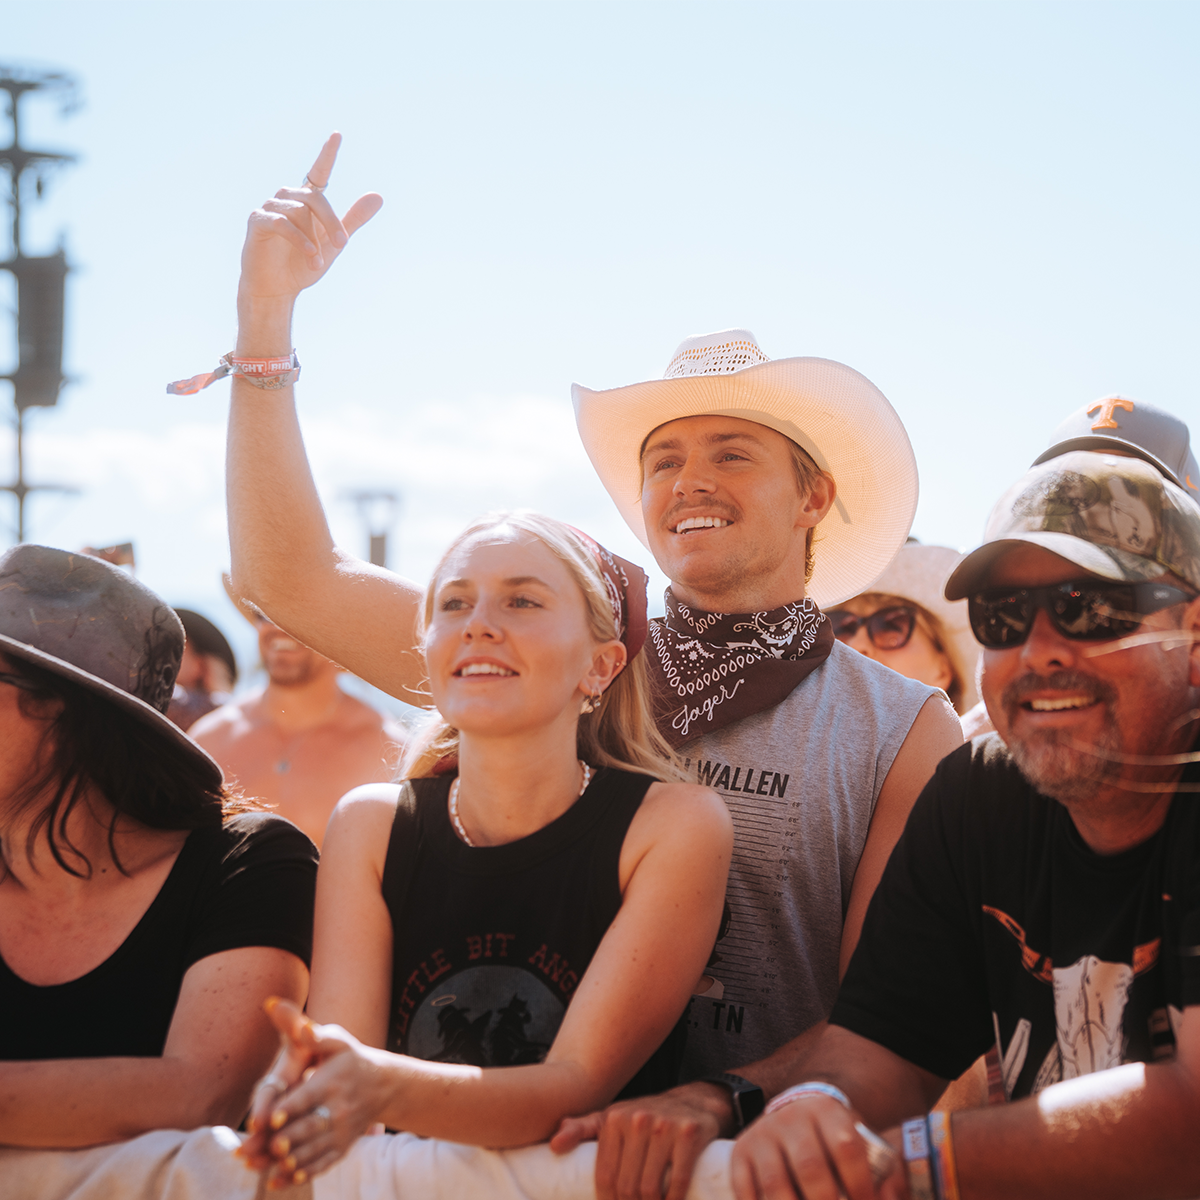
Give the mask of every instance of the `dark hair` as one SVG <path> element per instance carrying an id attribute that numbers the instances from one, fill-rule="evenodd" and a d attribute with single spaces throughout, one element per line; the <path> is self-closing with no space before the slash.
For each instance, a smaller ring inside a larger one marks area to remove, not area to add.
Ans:
<path id="1" fill-rule="evenodd" d="M 10 659 L 18 674 L 32 686 L 18 692 L 18 703 L 24 716 L 46 722 L 34 771 L 13 798 L 18 811 L 32 806 L 41 796 L 51 795 L 30 826 L 25 853 L 31 857 L 37 837 L 44 828 L 52 856 L 62 869 L 80 878 L 91 876 L 91 863 L 65 834 L 66 820 L 90 786 L 96 788 L 114 809 L 108 832 L 109 850 L 118 869 L 125 873 L 115 850 L 115 831 L 118 818 L 126 815 L 154 829 L 187 830 L 220 825 L 226 815 L 263 807 L 233 792 L 223 783 L 218 772 L 153 728 L 83 685 L 29 662 Z M 86 866 L 80 871 L 67 862 L 64 849 Z"/>

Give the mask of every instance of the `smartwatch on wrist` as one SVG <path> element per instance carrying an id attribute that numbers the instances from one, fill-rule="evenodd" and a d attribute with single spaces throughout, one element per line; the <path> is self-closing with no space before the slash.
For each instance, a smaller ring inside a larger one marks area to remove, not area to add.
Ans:
<path id="1" fill-rule="evenodd" d="M 740 1132 L 763 1112 L 765 1105 L 764 1093 L 760 1087 L 740 1076 L 728 1072 L 703 1077 L 699 1082 L 707 1082 L 727 1089 L 730 1095 L 730 1101 L 735 1123 L 735 1132 Z"/>

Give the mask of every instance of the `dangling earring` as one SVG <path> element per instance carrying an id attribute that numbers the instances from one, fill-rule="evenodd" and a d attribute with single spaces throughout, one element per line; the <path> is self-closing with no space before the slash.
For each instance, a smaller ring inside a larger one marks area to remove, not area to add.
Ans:
<path id="1" fill-rule="evenodd" d="M 594 711 L 598 705 L 603 694 L 602 690 L 598 690 L 593 694 L 586 696 L 581 705 L 581 714 L 588 714 Z"/>

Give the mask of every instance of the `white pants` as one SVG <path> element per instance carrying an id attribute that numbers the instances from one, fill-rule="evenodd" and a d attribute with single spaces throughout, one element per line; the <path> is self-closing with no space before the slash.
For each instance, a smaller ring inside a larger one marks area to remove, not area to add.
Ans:
<path id="1" fill-rule="evenodd" d="M 596 1148 L 591 1142 L 560 1158 L 543 1145 L 505 1151 L 494 1151 L 404 1134 L 362 1138 L 336 1166 L 310 1183 L 286 1193 L 287 1200 L 462 1200 L 465 1196 L 487 1200 L 595 1200 L 592 1182 Z M 226 1127 L 210 1127 L 190 1132 L 156 1131 L 122 1143 L 79 1150 L 56 1151 L 0 1148 L 0 1197 L 11 1200 L 266 1200 L 262 1178 L 231 1156 L 241 1137 Z M 699 1161 L 687 1200 L 733 1200 L 727 1171 L 732 1142 L 719 1140 L 708 1147 Z"/>

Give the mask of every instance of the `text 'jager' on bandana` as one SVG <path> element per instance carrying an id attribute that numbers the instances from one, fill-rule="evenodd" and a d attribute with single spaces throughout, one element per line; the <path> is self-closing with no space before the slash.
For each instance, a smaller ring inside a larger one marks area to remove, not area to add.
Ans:
<path id="1" fill-rule="evenodd" d="M 658 727 L 674 748 L 781 702 L 813 670 L 829 656 L 834 640 L 832 626 L 810 598 L 769 611 L 751 614 L 716 614 L 693 611 L 666 591 L 666 618 L 649 622 L 647 669 L 651 679 Z"/>

